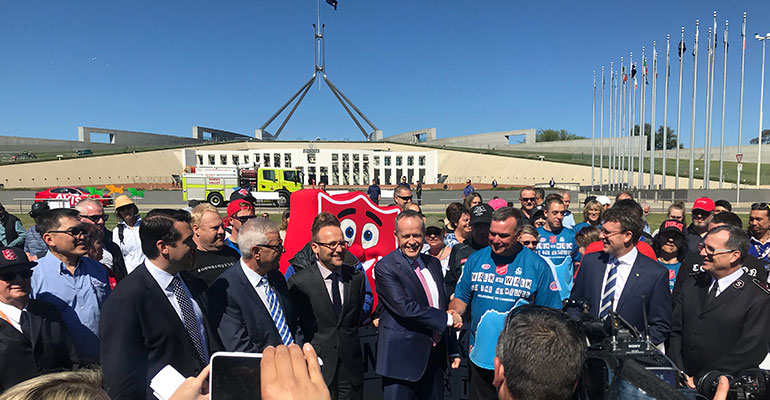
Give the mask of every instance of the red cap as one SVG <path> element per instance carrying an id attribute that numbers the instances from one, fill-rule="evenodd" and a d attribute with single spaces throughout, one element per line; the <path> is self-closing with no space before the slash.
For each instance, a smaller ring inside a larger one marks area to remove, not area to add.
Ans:
<path id="1" fill-rule="evenodd" d="M 238 199 L 230 202 L 227 207 L 227 217 L 231 217 L 241 210 L 252 210 L 253 208 L 252 204 L 247 201 L 242 199 Z M 713 202 L 712 204 L 712 210 L 713 208 Z"/>
<path id="2" fill-rule="evenodd" d="M 713 211 L 715 207 L 715 205 L 712 199 L 706 197 L 697 198 L 692 208 L 692 210 L 696 210 L 696 209 L 705 211 L 709 213 Z"/>

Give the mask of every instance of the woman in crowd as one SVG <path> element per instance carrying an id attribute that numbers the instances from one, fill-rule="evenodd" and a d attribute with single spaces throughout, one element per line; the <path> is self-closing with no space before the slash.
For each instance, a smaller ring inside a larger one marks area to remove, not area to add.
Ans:
<path id="1" fill-rule="evenodd" d="M 544 226 L 547 222 L 545 215 L 545 210 L 542 204 L 534 207 L 531 216 L 532 225 L 537 228 Z"/>
<path id="2" fill-rule="evenodd" d="M 471 192 L 466 198 L 464 202 L 464 205 L 467 210 L 470 210 L 477 205 L 482 204 L 483 202 L 482 196 L 477 192 Z"/>
<path id="3" fill-rule="evenodd" d="M 470 220 L 470 216 L 469 212 L 462 203 L 454 202 L 449 204 L 446 210 L 446 214 L 450 227 L 451 232 L 446 233 L 444 240 L 445 245 L 451 249 L 455 244 L 464 242 L 470 235 L 471 228 L 469 224 Z"/>
<path id="4" fill-rule="evenodd" d="M 597 228 L 601 228 L 601 218 L 603 207 L 601 203 L 593 199 L 584 206 L 583 213 L 584 221 L 575 225 L 574 230 L 578 232 L 583 228 L 587 226 L 592 226 Z"/>
<path id="5" fill-rule="evenodd" d="M 670 290 L 673 291 L 676 276 L 680 267 L 686 251 L 684 244 L 685 237 L 684 232 L 684 224 L 676 220 L 666 220 L 661 225 L 659 229 L 659 233 L 653 241 L 653 245 L 659 264 L 665 266 L 669 271 L 669 278 Z"/>
<path id="6" fill-rule="evenodd" d="M 669 206 L 667 215 L 667 219 L 680 221 L 686 228 L 687 224 L 686 217 L 685 206 L 683 202 L 674 202 Z M 657 228 L 652 235 L 654 237 L 658 235 L 659 231 Z"/>
<path id="7" fill-rule="evenodd" d="M 143 263 L 145 258 L 141 248 L 141 241 L 139 235 L 139 229 L 141 221 L 138 208 L 132 200 L 127 195 L 120 195 L 114 200 L 115 208 L 115 214 L 119 222 L 113 230 L 113 240 L 120 247 L 128 273 L 132 272 L 136 267 Z"/>
<path id="8" fill-rule="evenodd" d="M 581 255 L 585 255 L 585 251 L 589 244 L 594 242 L 599 241 L 599 228 L 592 226 L 585 226 L 577 232 L 575 238 L 576 242 L 578 246 L 578 250 Z"/>
<path id="9" fill-rule="evenodd" d="M 442 268 L 442 272 L 445 276 L 449 266 L 449 260 L 452 249 L 444 244 L 444 230 L 436 226 L 430 226 L 426 228 L 425 239 L 426 242 L 429 246 L 427 253 L 437 258 L 440 262 Z"/>
<path id="10" fill-rule="evenodd" d="M 536 253 L 537 246 L 539 239 L 539 234 L 534 226 L 530 225 L 524 225 L 521 229 L 518 240 L 520 244 Z"/>

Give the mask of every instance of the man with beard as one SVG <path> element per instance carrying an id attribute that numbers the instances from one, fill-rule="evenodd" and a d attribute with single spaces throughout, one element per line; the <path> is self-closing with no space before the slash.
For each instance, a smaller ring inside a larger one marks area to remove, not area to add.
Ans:
<path id="1" fill-rule="evenodd" d="M 711 219 L 712 215 L 711 215 L 715 207 L 713 200 L 707 197 L 703 197 L 696 200 L 692 208 L 692 222 L 687 228 L 685 234 L 685 242 L 688 252 L 699 252 L 698 245 L 706 234 L 708 225 Z"/>
<path id="2" fill-rule="evenodd" d="M 765 202 L 752 204 L 749 219 L 748 231 L 750 238 L 750 243 L 749 254 L 759 259 L 764 266 L 765 270 L 770 269 L 770 206 Z"/>
<path id="3" fill-rule="evenodd" d="M 191 211 L 191 224 L 193 232 L 193 239 L 196 245 L 195 254 L 195 263 L 192 275 L 203 280 L 210 287 L 220 274 L 234 263 L 239 257 L 238 251 L 229 246 L 224 246 L 225 234 L 223 221 L 215 207 L 208 203 L 201 203 Z"/>
<path id="4" fill-rule="evenodd" d="M 532 225 L 531 219 L 534 207 L 537 205 L 537 198 L 535 188 L 531 186 L 528 186 L 521 189 L 520 192 L 519 201 L 521 206 L 520 210 L 523 216 L 522 224 L 527 224 Z"/>

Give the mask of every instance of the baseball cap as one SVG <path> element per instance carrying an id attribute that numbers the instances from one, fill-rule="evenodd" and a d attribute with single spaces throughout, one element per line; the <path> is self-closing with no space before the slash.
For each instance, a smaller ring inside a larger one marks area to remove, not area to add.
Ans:
<path id="1" fill-rule="evenodd" d="M 587 196 L 584 201 L 584 205 L 586 205 L 590 202 L 596 200 L 597 197 L 592 195 L 591 196 Z"/>
<path id="2" fill-rule="evenodd" d="M 494 210 L 490 205 L 486 204 L 480 204 L 470 209 L 470 225 L 474 224 L 479 223 L 491 224 L 492 219 L 492 215 Z"/>
<path id="3" fill-rule="evenodd" d="M 10 271 L 17 271 L 29 269 L 38 264 L 35 262 L 30 262 L 23 250 L 15 247 L 0 247 L 0 273 Z"/>
<path id="4" fill-rule="evenodd" d="M 602 205 L 610 205 L 611 203 L 610 197 L 603 195 L 596 197 L 596 201 L 597 201 Z"/>
<path id="5" fill-rule="evenodd" d="M 239 211 L 244 209 L 249 210 L 253 210 L 253 205 L 246 200 L 242 199 L 237 199 L 239 200 L 232 201 L 228 204 L 227 209 L 227 216 L 231 217 Z"/>
<path id="6" fill-rule="evenodd" d="M 507 202 L 507 201 L 501 198 L 496 198 L 489 201 L 488 204 L 493 210 L 496 210 L 502 207 L 506 207 L 508 203 Z"/>
<path id="7" fill-rule="evenodd" d="M 236 200 L 241 200 L 241 199 L 245 200 L 250 203 L 255 204 L 256 200 L 250 193 L 247 189 L 245 189 L 241 188 L 241 189 L 234 191 L 233 192 L 230 196 L 230 197 L 229 201 L 232 202 Z"/>
<path id="8" fill-rule="evenodd" d="M 659 235 L 668 232 L 674 232 L 684 236 L 684 225 L 681 221 L 670 219 L 662 222 L 659 229 Z"/>
<path id="9" fill-rule="evenodd" d="M 531 216 L 530 220 L 534 223 L 535 220 L 540 219 L 540 218 L 545 219 L 545 209 L 544 205 L 541 204 L 534 207 Z"/>
<path id="10" fill-rule="evenodd" d="M 710 213 L 714 210 L 715 204 L 711 198 L 705 197 L 697 198 L 692 208 L 693 211 L 697 209 L 698 210 L 702 210 Z"/>
<path id="11" fill-rule="evenodd" d="M 426 227 L 426 236 L 434 235 L 439 236 L 440 236 L 442 231 L 444 231 L 440 227 L 433 225 Z"/>

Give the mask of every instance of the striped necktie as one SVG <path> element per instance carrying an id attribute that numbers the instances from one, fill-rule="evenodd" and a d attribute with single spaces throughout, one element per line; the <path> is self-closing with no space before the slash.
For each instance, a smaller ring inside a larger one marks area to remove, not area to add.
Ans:
<path id="1" fill-rule="evenodd" d="M 294 342 L 287 323 L 286 322 L 283 311 L 275 293 L 268 283 L 267 279 L 264 276 L 260 281 L 258 286 L 264 286 L 265 288 L 269 311 L 270 315 L 273 320 L 282 342 L 287 346 Z"/>
<path id="2" fill-rule="evenodd" d="M 180 276 L 174 276 L 170 285 L 173 290 L 175 298 L 180 307 L 183 316 L 182 320 L 186 330 L 194 346 L 198 360 L 201 364 L 203 366 L 207 365 L 208 363 L 204 354 L 203 345 L 200 332 L 197 323 L 192 303 L 186 292 L 182 286 Z"/>
<path id="3" fill-rule="evenodd" d="M 608 315 L 613 304 L 616 286 L 617 268 L 619 264 L 619 260 L 615 259 L 612 263 L 606 279 L 602 296 L 599 314 L 599 318 L 602 319 Z"/>

